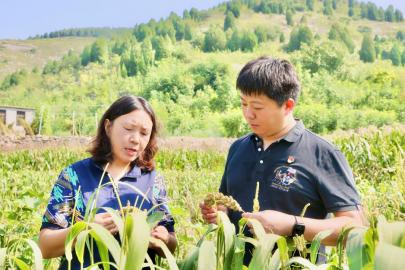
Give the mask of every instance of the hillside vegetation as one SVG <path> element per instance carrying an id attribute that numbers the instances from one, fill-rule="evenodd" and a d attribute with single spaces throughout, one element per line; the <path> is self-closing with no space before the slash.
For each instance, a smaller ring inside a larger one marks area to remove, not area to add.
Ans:
<path id="1" fill-rule="evenodd" d="M 148 23 L 136 25 L 131 33 L 120 31 L 112 38 L 99 38 L 90 44 L 92 38 L 73 37 L 37 39 L 20 42 L 25 51 L 20 53 L 21 61 L 2 60 L 1 70 L 19 70 L 5 76 L 0 85 L 0 98 L 3 104 L 36 108 L 37 118 L 32 128 L 38 133 L 39 119 L 43 119 L 41 134 L 59 135 L 74 134 L 86 135 L 95 133 L 96 122 L 107 107 L 118 97 L 125 94 L 143 95 L 152 103 L 162 124 L 162 135 L 219 136 L 237 137 L 246 132 L 247 128 L 241 117 L 238 93 L 235 89 L 236 76 L 243 65 L 248 61 L 262 55 L 286 58 L 295 65 L 302 84 L 302 92 L 296 113 L 313 132 L 324 133 L 340 129 L 345 130 L 372 125 L 379 126 L 404 121 L 405 81 L 405 26 L 402 13 L 391 6 L 385 10 L 373 4 L 339 0 L 318 2 L 314 1 L 242 0 L 221 4 L 209 10 L 201 11 L 196 9 L 186 10 L 180 15 L 173 13 L 168 17 L 157 21 L 152 19 Z M 50 55 L 55 44 L 63 44 L 65 49 L 74 48 L 59 58 Z M 42 50 L 28 49 L 29 44 L 44 44 L 44 53 L 50 57 L 36 57 Z M 42 68 L 40 64 L 42 60 L 47 62 Z M 68 35 L 61 30 L 58 35 Z"/>

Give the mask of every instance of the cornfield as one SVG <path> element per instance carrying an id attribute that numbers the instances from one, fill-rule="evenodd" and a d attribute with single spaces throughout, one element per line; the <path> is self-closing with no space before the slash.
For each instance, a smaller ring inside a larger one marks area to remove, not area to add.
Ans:
<path id="1" fill-rule="evenodd" d="M 104 229 L 92 223 L 90 211 L 85 219 L 74 224 L 66 243 L 66 257 L 69 258 L 74 251 L 80 259 L 88 241 L 93 241 L 104 254 L 112 254 L 115 262 L 108 262 L 108 256 L 104 256 L 105 262 L 92 267 L 128 269 L 140 269 L 144 266 L 160 269 L 243 269 L 244 242 L 251 243 L 256 247 L 250 264 L 246 269 L 403 269 L 405 262 L 405 133 L 401 130 L 394 130 L 387 132 L 375 132 L 371 134 L 332 139 L 346 156 L 354 172 L 358 188 L 370 223 L 370 227 L 346 228 L 342 231 L 336 247 L 326 249 L 325 262 L 321 265 L 316 264 L 320 243 L 330 232 L 326 231 L 319 233 L 311 243 L 305 243 L 303 239 L 292 240 L 279 236 L 265 233 L 260 224 L 252 221 L 256 237 L 251 238 L 235 233 L 235 228 L 229 221 L 226 215 L 220 215 L 218 225 L 205 225 L 200 215 L 198 204 L 206 195 L 217 191 L 225 163 L 226 153 L 210 151 L 166 150 L 159 152 L 157 159 L 157 168 L 165 177 L 168 190 L 169 204 L 176 223 L 176 232 L 179 244 L 175 254 L 170 254 L 163 244 L 159 243 L 167 253 L 166 258 L 153 265 L 146 254 L 147 244 L 149 240 L 148 231 L 159 217 L 135 210 L 120 216 L 111 209 L 119 226 L 121 239 L 127 241 L 127 245 L 121 245 Z M 87 156 L 84 151 L 67 149 L 23 151 L 0 154 L 0 208 L 0 269 L 55 269 L 59 263 L 57 259 L 43 260 L 36 243 L 43 213 L 49 198 L 50 189 L 60 170 L 64 167 Z M 75 250 L 71 248 L 73 238 L 77 239 Z M 242 220 L 240 226 L 245 226 L 247 220 Z"/>

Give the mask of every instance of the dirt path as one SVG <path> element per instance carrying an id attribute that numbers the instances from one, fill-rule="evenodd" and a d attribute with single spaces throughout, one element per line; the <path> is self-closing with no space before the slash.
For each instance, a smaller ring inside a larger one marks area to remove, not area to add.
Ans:
<path id="1" fill-rule="evenodd" d="M 27 149 L 32 149 L 55 148 L 59 147 L 80 148 L 86 148 L 91 143 L 91 137 L 67 137 L 45 136 L 27 136 L 22 138 L 4 137 L 0 137 L 0 152 L 6 152 Z M 234 139 L 228 138 L 205 138 L 183 137 L 169 137 L 167 138 L 159 138 L 158 144 L 161 149 L 177 149 L 200 150 L 211 150 L 224 152 L 227 151 Z"/>
<path id="2" fill-rule="evenodd" d="M 21 138 L 0 136 L 0 152 L 6 152 L 27 149 L 37 149 L 62 147 L 77 148 L 84 148 L 88 147 L 91 141 L 91 137 L 86 137 L 72 136 L 68 137 L 46 136 L 28 136 Z M 161 149 L 177 149 L 200 150 L 209 150 L 225 152 L 228 151 L 230 145 L 236 139 L 232 138 L 210 137 L 206 138 L 184 137 L 168 137 L 166 138 L 160 138 L 158 144 Z M 349 137 L 355 134 L 364 135 L 379 132 L 388 133 L 395 129 L 405 133 L 405 124 L 395 124 L 395 125 L 378 128 L 370 126 L 370 127 L 347 131 L 337 131 L 323 136 L 326 140 L 332 141 L 336 138 Z"/>

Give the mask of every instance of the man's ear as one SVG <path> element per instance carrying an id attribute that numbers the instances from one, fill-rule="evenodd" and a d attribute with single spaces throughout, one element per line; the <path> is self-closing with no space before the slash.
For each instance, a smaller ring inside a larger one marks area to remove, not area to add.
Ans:
<path id="1" fill-rule="evenodd" d="M 295 99 L 290 98 L 285 102 L 284 107 L 285 105 L 285 110 L 286 114 L 292 113 L 295 107 L 295 103 L 296 104 L 294 100 Z"/>
<path id="2" fill-rule="evenodd" d="M 106 119 L 104 122 L 104 128 L 107 135 L 109 138 L 110 134 L 111 126 L 112 124 L 109 119 Z"/>

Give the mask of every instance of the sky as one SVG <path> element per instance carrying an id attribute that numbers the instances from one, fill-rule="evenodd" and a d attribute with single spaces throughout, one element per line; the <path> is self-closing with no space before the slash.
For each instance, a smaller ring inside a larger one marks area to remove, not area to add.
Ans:
<path id="1" fill-rule="evenodd" d="M 145 1 L 135 0 L 67 0 L 63 1 L 51 0 L 1 0 L 0 5 L 0 39 L 24 39 L 39 34 L 43 34 L 48 32 L 70 28 L 87 27 L 132 27 L 136 24 L 149 21 L 150 18 L 158 19 L 168 16 L 172 10 L 181 16 L 184 9 L 189 9 L 193 7 L 200 9 L 212 8 L 225 0 L 149 0 Z M 405 14 L 405 0 L 373 0 L 374 3 L 385 8 L 390 4 L 399 9 Z"/>

